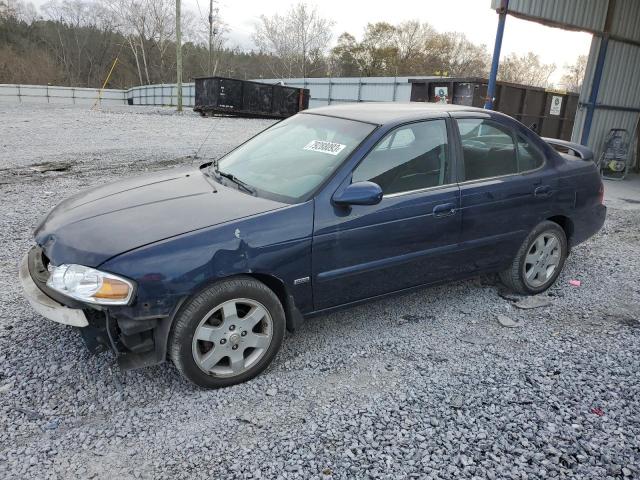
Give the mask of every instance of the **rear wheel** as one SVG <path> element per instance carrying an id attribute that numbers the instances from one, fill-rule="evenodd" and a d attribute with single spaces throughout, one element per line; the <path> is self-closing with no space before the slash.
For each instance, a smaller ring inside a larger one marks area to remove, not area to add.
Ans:
<path id="1" fill-rule="evenodd" d="M 564 231 L 557 223 L 546 221 L 539 224 L 526 238 L 508 269 L 500 273 L 500 278 L 505 285 L 518 293 L 531 295 L 543 292 L 553 284 L 562 270 L 567 254 L 567 239 Z"/>
<path id="2" fill-rule="evenodd" d="M 285 328 L 285 318 L 283 309 L 276 295 L 262 283 L 249 277 L 238 277 L 211 286 L 190 300 L 177 316 L 171 335 L 169 349 L 170 357 L 182 375 L 197 385 L 207 388 L 215 388 L 233 385 L 253 378 L 265 369 L 275 356 L 283 340 Z"/>

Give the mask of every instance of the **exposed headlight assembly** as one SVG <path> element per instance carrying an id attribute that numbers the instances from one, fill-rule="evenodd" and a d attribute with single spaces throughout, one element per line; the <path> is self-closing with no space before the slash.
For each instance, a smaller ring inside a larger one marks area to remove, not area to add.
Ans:
<path id="1" fill-rule="evenodd" d="M 131 299 L 134 291 L 134 286 L 132 282 L 121 277 L 85 266 L 72 264 L 64 264 L 59 266 L 49 266 L 50 276 L 47 282 L 49 288 L 82 302 L 103 305 L 127 305 Z"/>

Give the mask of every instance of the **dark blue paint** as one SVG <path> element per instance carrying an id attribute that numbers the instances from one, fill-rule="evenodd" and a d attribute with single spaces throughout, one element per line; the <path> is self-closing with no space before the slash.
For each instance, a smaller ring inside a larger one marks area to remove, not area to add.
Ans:
<path id="1" fill-rule="evenodd" d="M 338 206 L 347 207 L 355 205 L 376 205 L 382 200 L 383 192 L 380 186 L 372 182 L 365 181 L 361 182 L 357 182 L 350 185 L 342 191 L 333 196 L 333 203 Z"/>
<path id="2" fill-rule="evenodd" d="M 113 315 L 131 318 L 169 318 L 184 300 L 212 282 L 238 274 L 251 274 L 278 282 L 293 299 L 297 310 L 307 316 L 391 293 L 502 269 L 509 263 L 527 233 L 541 220 L 564 216 L 572 227 L 571 245 L 575 245 L 597 232 L 603 223 L 605 209 L 599 202 L 600 177 L 592 162 L 565 159 L 524 126 L 503 114 L 477 109 L 397 104 L 393 107 L 364 105 L 314 109 L 312 113 L 366 119 L 369 110 L 378 127 L 345 161 L 310 200 L 291 205 L 253 196 L 211 180 L 200 168 L 176 169 L 103 186 L 69 198 L 56 207 L 36 230 L 36 240 L 54 264 L 76 263 L 95 267 L 133 279 L 138 287 L 136 297 L 130 306 L 109 308 Z M 452 172 L 461 172 L 460 147 L 453 116 L 489 117 L 528 138 L 545 154 L 546 164 L 532 173 L 466 182 L 451 181 L 449 185 L 382 197 L 372 185 L 351 186 L 351 172 L 369 150 L 390 130 L 407 122 L 432 118 L 446 118 L 450 136 Z M 335 201 L 353 195 L 339 206 Z M 539 196 L 540 187 L 551 194 Z M 311 282 L 294 282 L 310 276 Z"/>

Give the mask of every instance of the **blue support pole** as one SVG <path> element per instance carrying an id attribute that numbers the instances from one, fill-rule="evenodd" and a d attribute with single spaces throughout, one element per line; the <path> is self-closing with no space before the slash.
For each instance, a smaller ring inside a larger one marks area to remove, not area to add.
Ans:
<path id="1" fill-rule="evenodd" d="M 501 49 L 509 0 L 502 0 L 500 9 L 498 11 L 499 15 L 499 19 L 495 42 L 492 62 L 487 92 L 487 96 L 484 107 L 486 109 L 492 110 L 493 106 L 496 88 L 496 83 Z"/>
<path id="2" fill-rule="evenodd" d="M 589 100 L 587 104 L 587 110 L 580 143 L 586 146 L 588 142 L 594 114 L 603 72 L 609 38 L 608 34 L 604 34 L 601 38 L 592 84 Z"/>

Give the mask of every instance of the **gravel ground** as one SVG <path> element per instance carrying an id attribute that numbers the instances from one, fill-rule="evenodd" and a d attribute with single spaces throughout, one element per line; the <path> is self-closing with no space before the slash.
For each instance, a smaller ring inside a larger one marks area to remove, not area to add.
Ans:
<path id="1" fill-rule="evenodd" d="M 17 279 L 17 261 L 32 242 L 30 234 L 38 219 L 59 201 L 81 189 L 135 173 L 199 160 L 191 158 L 214 125 L 204 156 L 218 154 L 270 124 L 262 120 L 202 119 L 190 113 L 179 116 L 160 109 L 113 109 L 96 113 L 78 108 L 0 105 L 0 280 L 0 478 L 325 478 L 473 478 L 506 479 L 586 478 L 640 478 L 640 255 L 640 212 L 611 209 L 602 233 L 574 250 L 557 284 L 531 309 L 519 309 L 492 277 L 482 277 L 381 301 L 307 321 L 300 331 L 286 339 L 283 349 L 267 372 L 249 383 L 217 391 L 203 391 L 183 381 L 171 364 L 125 373 L 118 370 L 110 353 L 90 357 L 75 330 L 39 318 L 22 298 Z M 69 171 L 38 173 L 23 167 L 47 161 L 70 162 Z M 581 280 L 580 288 L 569 285 L 571 279 Z M 515 329 L 502 326 L 516 321 Z"/>

